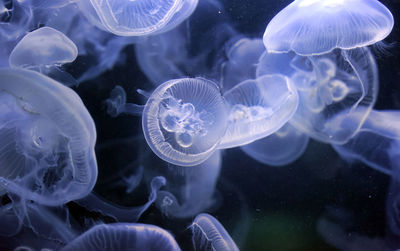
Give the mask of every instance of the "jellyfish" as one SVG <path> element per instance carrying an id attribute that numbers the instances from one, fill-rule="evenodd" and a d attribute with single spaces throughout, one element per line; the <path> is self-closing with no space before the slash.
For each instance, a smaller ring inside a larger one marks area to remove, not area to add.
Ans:
<path id="1" fill-rule="evenodd" d="M 299 56 L 292 52 L 290 53 L 272 54 L 265 52 L 261 58 L 256 72 L 257 76 L 280 73 L 290 77 L 296 87 L 299 97 L 299 107 L 290 122 L 294 127 L 315 139 L 326 143 L 343 144 L 356 134 L 368 115 L 376 101 L 378 90 L 378 72 L 375 60 L 369 49 L 365 47 L 351 50 L 335 50 L 330 53 L 318 56 L 308 57 Z M 353 113 L 357 113 L 358 120 L 354 121 Z"/>
<path id="2" fill-rule="evenodd" d="M 193 235 L 192 239 L 195 250 L 204 250 L 227 251 L 237 251 L 239 250 L 235 243 L 232 239 L 229 234 L 217 219 L 210 215 L 205 213 L 197 215 L 191 226 L 192 231 Z"/>
<path id="3" fill-rule="evenodd" d="M 376 0 L 326 0 L 322 1 L 316 0 L 296 0 L 281 11 L 271 20 L 266 29 L 264 34 L 263 41 L 268 52 L 281 53 L 292 51 L 299 55 L 307 56 L 314 55 L 318 55 L 331 52 L 334 48 L 345 49 L 351 49 L 363 47 L 377 43 L 387 37 L 393 28 L 394 22 L 391 12 L 382 4 Z"/>
<path id="4" fill-rule="evenodd" d="M 149 0 L 130 1 L 126 0 L 122 1 L 110 1 L 106 2 L 98 0 L 92 0 L 88 1 L 77 1 L 82 12 L 88 19 L 92 23 L 98 27 L 119 36 L 143 36 L 167 31 L 178 25 L 192 14 L 197 5 L 198 0 L 171 0 L 165 1 L 155 0 L 147 1 Z"/>
<path id="5" fill-rule="evenodd" d="M 222 89 L 224 93 L 226 92 L 241 82 L 246 80 L 255 78 L 256 68 L 260 57 L 265 50 L 261 39 L 257 39 L 241 38 L 233 43 L 226 52 L 227 60 L 226 62 L 222 64 L 221 77 L 221 83 Z"/>
<path id="6" fill-rule="evenodd" d="M 216 149 L 225 133 L 227 126 L 227 109 L 225 101 L 221 95 L 218 86 L 212 81 L 200 78 L 183 78 L 168 81 L 156 88 L 147 101 L 143 111 L 142 120 L 143 133 L 148 144 L 155 154 L 162 159 L 175 165 L 184 166 L 190 166 L 197 165 L 205 161 Z"/>
<path id="7" fill-rule="evenodd" d="M 164 165 L 161 167 L 169 174 L 168 183 L 165 189 L 159 191 L 157 195 L 156 205 L 166 216 L 176 218 L 187 218 L 196 216 L 199 213 L 210 208 L 215 204 L 215 200 L 214 196 L 216 184 L 218 179 L 222 163 L 221 158 L 221 153 L 218 149 L 212 156 L 202 163 L 196 166 L 186 167 L 173 166 L 166 169 Z"/>
<path id="8" fill-rule="evenodd" d="M 170 233 L 163 229 L 154 225 L 146 224 L 122 223 L 116 223 L 112 224 L 101 224 L 93 227 L 84 233 L 60 250 L 62 251 L 77 250 L 154 250 L 177 251 L 181 250 L 174 238 Z"/>
<path id="9" fill-rule="evenodd" d="M 221 149 L 234 147 L 244 145 L 267 136 L 275 132 L 285 124 L 293 115 L 296 111 L 298 104 L 298 97 L 296 89 L 290 79 L 282 75 L 276 74 L 274 75 L 265 75 L 253 80 L 246 80 L 231 89 L 223 95 L 229 105 L 228 126 L 227 130 L 218 147 Z"/>
<path id="10" fill-rule="evenodd" d="M 11 53 L 9 60 L 10 67 L 29 68 L 37 66 L 58 65 L 73 62 L 76 58 L 78 54 L 78 50 L 75 44 L 67 37 L 62 33 L 50 27 L 43 27 L 29 33 L 22 38 Z"/>
<path id="11" fill-rule="evenodd" d="M 309 141 L 309 137 L 305 134 L 293 127 L 290 123 L 287 123 L 282 127 L 275 133 L 246 145 L 242 146 L 241 149 L 248 155 L 259 162 L 267 165 L 274 166 L 282 166 L 287 165 L 297 160 L 301 156 L 302 156 L 306 149 Z"/>
<path id="12" fill-rule="evenodd" d="M 17 195 L 22 198 L 32 200 L 40 204 L 54 206 L 63 204 L 83 197 L 90 193 L 95 183 L 97 176 L 97 166 L 94 148 L 96 137 L 96 130 L 92 119 L 78 95 L 70 89 L 51 79 L 37 72 L 20 69 L 0 69 L 0 84 L 1 88 L 0 99 L 2 124 L 0 135 L 2 142 L 8 142 L 1 147 L 0 156 L 0 187 L 6 191 Z"/>

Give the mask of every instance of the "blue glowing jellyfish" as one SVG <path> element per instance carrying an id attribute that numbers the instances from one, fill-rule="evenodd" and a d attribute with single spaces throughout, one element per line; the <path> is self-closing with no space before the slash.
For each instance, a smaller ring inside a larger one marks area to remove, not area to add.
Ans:
<path id="1" fill-rule="evenodd" d="M 309 141 L 309 137 L 305 134 L 293 127 L 290 123 L 287 123 L 282 127 L 275 133 L 246 145 L 242 146 L 241 149 L 248 155 L 261 163 L 268 165 L 275 166 L 281 166 L 289 164 L 293 162 L 299 158 L 305 151 L 307 147 Z"/>
<path id="2" fill-rule="evenodd" d="M 204 213 L 197 216 L 194 220 L 191 226 L 193 235 L 192 239 L 195 250 L 204 250 L 227 251 L 237 251 L 239 250 L 235 243 L 229 234 L 217 219 L 212 216 Z"/>
<path id="3" fill-rule="evenodd" d="M 273 75 L 265 75 L 253 80 L 248 80 L 244 81 L 228 91 L 223 95 L 229 105 L 228 126 L 227 130 L 218 147 L 221 149 L 234 147 L 247 144 L 253 141 L 267 136 L 275 132 L 287 122 L 293 115 L 296 111 L 299 101 L 296 88 L 290 79 L 282 75 L 277 74 Z"/>
<path id="4" fill-rule="evenodd" d="M 359 129 L 375 103 L 378 91 L 378 72 L 375 60 L 368 48 L 358 48 L 351 50 L 335 50 L 330 53 L 318 56 L 308 57 L 299 56 L 294 53 L 284 53 L 278 54 L 264 53 L 257 68 L 257 76 L 268 74 L 280 73 L 290 77 L 296 87 L 299 97 L 299 106 L 290 123 L 299 130 L 322 142 L 342 144 L 349 140 Z M 358 119 L 354 124 L 354 113 L 359 114 Z"/>
<path id="5" fill-rule="evenodd" d="M 172 235 L 162 228 L 153 225 L 143 224 L 121 223 L 116 223 L 114 224 L 104 224 L 98 225 L 90 229 L 61 249 L 62 251 L 89 250 L 151 250 L 180 251 L 180 248 Z"/>
<path id="6" fill-rule="evenodd" d="M 261 39 L 255 39 L 243 38 L 238 40 L 227 50 L 226 55 L 228 60 L 222 65 L 221 80 L 221 84 L 223 92 L 226 92 L 241 82 L 246 81 L 244 80 L 254 79 L 256 74 L 256 68 L 260 57 L 265 50 Z"/>
<path id="7" fill-rule="evenodd" d="M 178 25 L 184 20 L 191 15 L 197 5 L 198 0 L 142 0 L 132 1 L 128 0 L 118 1 L 114 0 L 105 2 L 100 0 L 92 0 L 88 1 L 78 1 L 78 4 L 83 12 L 90 22 L 97 26 L 114 34 L 121 36 L 141 36 L 168 31 Z"/>
<path id="8" fill-rule="evenodd" d="M 18 195 L 23 198 L 47 205 L 59 205 L 85 196 L 93 189 L 97 176 L 97 165 L 94 150 L 94 146 L 96 138 L 96 130 L 92 119 L 78 95 L 70 89 L 51 79 L 36 72 L 19 69 L 0 69 L 0 84 L 1 88 L 0 97 L 2 125 L 0 132 L 0 137 L 5 144 L 1 147 L 0 170 L 0 185 L 7 191 Z"/>
<path id="9" fill-rule="evenodd" d="M 157 196 L 156 205 L 163 213 L 169 217 L 180 218 L 188 218 L 193 217 L 203 211 L 208 209 L 215 204 L 215 200 L 214 196 L 216 184 L 218 179 L 222 163 L 220 151 L 216 151 L 212 156 L 202 163 L 198 165 L 190 167 L 183 167 L 175 166 L 168 168 L 162 167 L 165 172 L 169 173 L 168 179 L 168 183 L 164 189 L 158 192 Z"/>
<path id="10" fill-rule="evenodd" d="M 75 44 L 67 37 L 62 33 L 50 27 L 43 27 L 29 33 L 22 38 L 11 53 L 9 60 L 10 67 L 30 68 L 36 66 L 42 66 L 59 65 L 71 62 L 75 60 L 78 54 L 78 50 Z"/>
<path id="11" fill-rule="evenodd" d="M 221 95 L 218 87 L 214 82 L 200 78 L 183 78 L 168 81 L 156 88 L 147 101 L 143 111 L 142 120 L 143 133 L 148 144 L 155 154 L 164 160 L 173 164 L 181 166 L 191 166 L 199 164 L 207 159 L 215 150 L 220 142 L 222 137 L 225 133 L 227 126 L 227 109 L 225 101 Z"/>
<path id="12" fill-rule="evenodd" d="M 368 46 L 376 43 L 384 39 L 392 30 L 394 23 L 393 17 L 390 11 L 377 0 L 295 0 L 275 16 L 268 25 L 264 34 L 263 40 L 268 52 L 275 52 L 279 53 L 293 51 L 299 55 L 316 55 L 331 52 L 334 48 L 347 49 L 351 49 Z"/>

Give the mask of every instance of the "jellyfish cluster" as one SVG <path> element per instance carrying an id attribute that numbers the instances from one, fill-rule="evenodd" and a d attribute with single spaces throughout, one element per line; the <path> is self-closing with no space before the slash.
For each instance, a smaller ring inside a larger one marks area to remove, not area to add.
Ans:
<path id="1" fill-rule="evenodd" d="M 390 10 L 396 7 L 377 0 L 297 0 L 291 1 L 197 0 L 0 0 L 0 250 L 210 250 L 219 251 L 260 250 L 398 250 L 400 246 L 400 90 L 384 82 L 389 80 L 398 83 L 400 67 L 394 55 L 396 47 L 395 20 Z M 372 219 L 368 212 L 376 216 L 369 225 L 361 223 Z M 368 193 L 369 203 L 360 198 Z"/>

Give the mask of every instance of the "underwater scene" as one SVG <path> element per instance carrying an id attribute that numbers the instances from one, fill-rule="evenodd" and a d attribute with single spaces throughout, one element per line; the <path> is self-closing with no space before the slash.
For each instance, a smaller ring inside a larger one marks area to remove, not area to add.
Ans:
<path id="1" fill-rule="evenodd" d="M 400 251 L 400 6 L 400 0 L 64 0 L 0 0 L 0 251 L 101 250 L 170 251 L 307 251 L 311 250 Z"/>

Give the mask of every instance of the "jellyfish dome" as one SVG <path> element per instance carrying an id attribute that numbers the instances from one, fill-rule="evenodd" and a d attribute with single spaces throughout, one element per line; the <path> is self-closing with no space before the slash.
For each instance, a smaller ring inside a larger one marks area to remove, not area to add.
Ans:
<path id="1" fill-rule="evenodd" d="M 0 186 L 7 191 L 18 195 L 22 198 L 32 200 L 45 205 L 60 205 L 72 200 L 84 197 L 93 189 L 97 176 L 97 165 L 94 150 L 96 135 L 95 124 L 78 95 L 70 89 L 55 81 L 37 72 L 19 69 L 0 69 L 0 100 L 1 112 L 0 119 L 1 123 L 0 138 L 3 143 L 0 149 Z"/>
<path id="2" fill-rule="evenodd" d="M 103 29 L 120 36 L 141 36 L 168 31 L 178 25 L 189 16 L 191 15 L 197 5 L 198 0 L 121 0 L 104 1 L 100 0 L 91 0 L 89 1 L 79 1 L 78 4 L 83 12 L 90 22 Z"/>
<path id="3" fill-rule="evenodd" d="M 230 108 L 228 119 L 228 128 L 218 147 L 221 149 L 234 147 L 244 145 L 267 136 L 275 132 L 287 122 L 293 115 L 296 111 L 299 101 L 296 88 L 290 79 L 282 75 L 276 74 L 274 75 L 265 75 L 253 80 L 247 80 L 237 85 L 224 94 L 224 96 Z"/>
<path id="4" fill-rule="evenodd" d="M 275 52 L 279 53 L 284 52 L 293 51 L 299 55 L 312 55 L 323 54 L 331 51 L 336 48 L 345 49 L 352 49 L 371 45 L 384 39 L 392 30 L 394 23 L 393 17 L 390 11 L 377 0 L 295 0 L 275 16 L 268 25 L 264 34 L 263 40 L 268 52 Z"/>
<path id="5" fill-rule="evenodd" d="M 66 36 L 61 32 L 50 27 L 42 27 L 25 35 L 12 51 L 9 60 L 9 65 L 12 67 L 17 67 L 26 68 L 35 66 L 52 65 L 57 65 L 71 62 L 75 60 L 78 54 L 78 50 L 75 44 Z"/>
<path id="6" fill-rule="evenodd" d="M 116 250 L 144 250 L 155 251 L 159 250 L 172 251 L 179 251 L 181 250 L 172 235 L 162 228 L 152 225 L 142 224 L 120 223 L 116 223 L 114 224 L 103 224 L 95 226 L 83 234 L 61 249 L 62 251 L 89 250 L 109 250 L 107 251 Z"/>
<path id="7" fill-rule="evenodd" d="M 156 88 L 148 100 L 143 111 L 142 120 L 142 126 L 145 138 L 153 152 L 162 159 L 173 164 L 181 166 L 190 166 L 197 165 L 205 161 L 214 152 L 226 131 L 227 125 L 227 107 L 218 87 L 214 82 L 200 78 L 182 78 L 168 81 Z"/>

